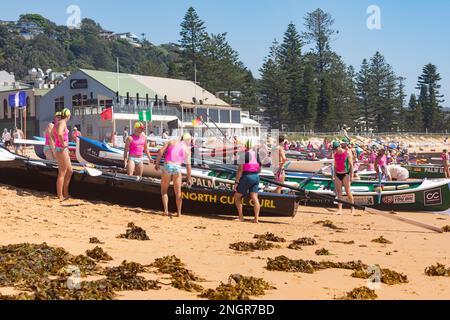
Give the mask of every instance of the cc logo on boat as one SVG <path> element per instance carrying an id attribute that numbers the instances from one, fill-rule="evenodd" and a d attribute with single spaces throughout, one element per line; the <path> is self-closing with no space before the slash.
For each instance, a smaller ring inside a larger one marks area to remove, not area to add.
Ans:
<path id="1" fill-rule="evenodd" d="M 442 204 L 442 193 L 440 189 L 433 189 L 435 190 L 430 190 L 425 192 L 424 195 L 424 204 L 427 206 L 434 205 L 438 205 Z"/>

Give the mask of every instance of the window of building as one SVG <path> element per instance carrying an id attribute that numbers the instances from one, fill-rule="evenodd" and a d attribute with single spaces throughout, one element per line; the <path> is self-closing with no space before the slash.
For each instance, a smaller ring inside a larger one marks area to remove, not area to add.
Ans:
<path id="1" fill-rule="evenodd" d="M 241 122 L 241 112 L 236 110 L 232 110 L 234 111 L 231 111 L 231 122 L 234 124 L 240 124 Z"/>
<path id="2" fill-rule="evenodd" d="M 230 123 L 230 110 L 220 110 L 220 123 Z"/>
<path id="3" fill-rule="evenodd" d="M 65 108 L 64 105 L 64 96 L 62 96 L 55 99 L 55 113 L 61 111 Z"/>
<path id="4" fill-rule="evenodd" d="M 209 116 L 211 121 L 214 122 L 219 122 L 219 110 L 215 109 L 209 109 Z"/>
<path id="5" fill-rule="evenodd" d="M 206 108 L 197 108 L 197 116 L 201 117 L 204 122 L 208 122 L 208 118 L 207 115 L 208 113 Z"/>
<path id="6" fill-rule="evenodd" d="M 8 115 L 8 103 L 6 99 L 4 99 L 3 102 L 3 110 L 4 114 L 3 119 L 7 119 L 9 118 Z"/>

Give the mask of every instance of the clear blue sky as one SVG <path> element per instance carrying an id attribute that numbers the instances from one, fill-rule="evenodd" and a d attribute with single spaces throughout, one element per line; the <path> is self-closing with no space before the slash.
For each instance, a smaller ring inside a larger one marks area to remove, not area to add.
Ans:
<path id="1" fill-rule="evenodd" d="M 1 20 L 16 20 L 21 13 L 38 13 L 59 24 L 65 24 L 68 16 L 66 10 L 69 5 L 76 4 L 81 8 L 82 18 L 91 18 L 97 21 L 106 29 L 118 32 L 130 31 L 136 34 L 146 33 L 149 40 L 156 44 L 178 41 L 181 20 L 189 6 L 193 6 L 206 24 L 209 33 L 228 32 L 228 38 L 233 47 L 239 52 L 241 60 L 259 77 L 259 69 L 274 38 L 281 40 L 289 22 L 295 22 L 300 32 L 304 30 L 304 19 L 305 14 L 319 7 L 332 14 L 335 19 L 335 28 L 340 32 L 332 45 L 334 50 L 343 57 L 346 63 L 352 65 L 358 70 L 363 58 L 369 58 L 378 50 L 384 55 L 397 74 L 406 77 L 407 93 L 417 92 L 414 88 L 423 66 L 430 62 L 436 64 L 442 77 L 442 90 L 448 101 L 443 104 L 450 108 L 450 42 L 447 37 L 450 30 L 450 1 L 446 0 L 294 0 L 162 0 L 158 1 L 146 0 L 109 1 L 105 0 L 38 0 L 33 1 L 2 1 Z M 366 11 L 369 5 L 378 5 L 381 10 L 382 30 L 369 30 L 366 25 L 368 15 Z"/>

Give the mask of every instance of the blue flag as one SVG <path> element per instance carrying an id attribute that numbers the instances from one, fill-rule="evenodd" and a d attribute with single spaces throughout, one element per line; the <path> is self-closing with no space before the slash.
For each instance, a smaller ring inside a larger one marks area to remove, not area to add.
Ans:
<path id="1" fill-rule="evenodd" d="M 15 108 L 26 107 L 26 101 L 27 95 L 25 91 L 21 91 L 14 94 L 10 94 L 9 97 L 9 104 L 11 108 Z"/>

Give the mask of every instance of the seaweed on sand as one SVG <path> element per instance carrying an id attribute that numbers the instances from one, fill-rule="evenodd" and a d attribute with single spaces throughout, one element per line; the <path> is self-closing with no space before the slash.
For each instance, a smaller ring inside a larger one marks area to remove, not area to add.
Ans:
<path id="1" fill-rule="evenodd" d="M 89 243 L 94 244 L 104 244 L 104 243 L 100 241 L 97 237 L 92 237 L 89 239 Z"/>
<path id="2" fill-rule="evenodd" d="M 268 250 L 279 247 L 271 243 L 269 243 L 264 240 L 259 240 L 255 243 L 249 242 L 243 242 L 233 243 L 229 245 L 229 248 L 236 251 L 245 252 L 251 252 L 257 250 L 263 251 Z"/>
<path id="3" fill-rule="evenodd" d="M 329 220 L 324 220 L 326 221 L 318 221 L 313 223 L 316 224 L 320 224 L 324 227 L 326 227 L 335 230 L 346 230 L 343 228 L 337 227 L 333 222 Z"/>
<path id="4" fill-rule="evenodd" d="M 105 274 L 107 277 L 106 281 L 112 286 L 114 290 L 124 291 L 125 290 L 139 290 L 144 291 L 153 290 L 157 290 L 161 289 L 157 281 L 151 280 L 147 280 L 143 277 L 136 274 L 141 273 L 147 271 L 142 265 L 137 263 L 131 262 L 123 261 L 121 265 L 117 267 L 109 268 L 105 269 Z"/>
<path id="5" fill-rule="evenodd" d="M 376 243 L 385 244 L 392 244 L 392 242 L 386 239 L 382 236 L 378 237 L 380 238 L 374 239 L 370 242 Z"/>
<path id="6" fill-rule="evenodd" d="M 127 227 L 128 227 L 125 234 L 122 234 L 117 237 L 119 238 L 123 238 L 131 240 L 139 240 L 143 241 L 150 240 L 145 230 L 135 225 L 134 223 L 130 222 Z"/>
<path id="7" fill-rule="evenodd" d="M 100 247 L 96 246 L 93 250 L 88 250 L 86 251 L 86 255 L 91 258 L 98 261 L 111 261 L 114 259 Z"/>
<path id="8" fill-rule="evenodd" d="M 355 241 L 351 240 L 352 241 L 330 241 L 330 243 L 336 243 L 348 245 L 351 245 L 355 244 Z"/>
<path id="9" fill-rule="evenodd" d="M 185 266 L 180 259 L 175 256 L 167 256 L 165 257 L 156 259 L 150 266 L 157 268 L 160 273 L 166 274 L 170 274 L 172 277 L 171 285 L 176 288 L 190 292 L 196 291 L 201 292 L 204 288 L 194 282 L 200 282 L 204 280 L 195 275 L 193 272 L 185 268 Z"/>
<path id="10" fill-rule="evenodd" d="M 316 240 L 312 238 L 304 237 L 293 241 L 288 247 L 290 249 L 297 250 L 301 250 L 303 246 L 312 246 L 317 244 Z"/>
<path id="11" fill-rule="evenodd" d="M 361 288 L 356 288 L 351 291 L 346 293 L 347 294 L 343 297 L 339 299 L 343 300 L 374 300 L 378 298 L 374 290 L 369 289 L 368 287 L 359 287 Z"/>
<path id="12" fill-rule="evenodd" d="M 286 242 L 286 239 L 277 236 L 272 233 L 267 233 L 263 235 L 255 235 L 254 238 L 255 239 L 263 240 L 273 242 L 283 243 Z"/>
<path id="13" fill-rule="evenodd" d="M 438 263 L 437 263 L 435 267 L 434 265 L 426 268 L 425 270 L 425 274 L 429 276 L 437 276 L 450 277 L 450 268 L 446 268 L 446 266 L 442 264 Z"/>
<path id="14" fill-rule="evenodd" d="M 445 232 L 450 232 L 450 225 L 449 225 L 442 227 L 442 231 Z"/>
<path id="15" fill-rule="evenodd" d="M 392 285 L 404 283 L 408 283 L 408 279 L 406 275 L 397 272 L 389 269 L 381 269 L 380 267 L 381 277 L 381 282 L 388 285 Z M 356 270 L 350 275 L 353 277 L 358 278 L 367 279 L 372 276 L 372 273 L 368 273 L 367 268 L 361 268 Z"/>
<path id="16" fill-rule="evenodd" d="M 321 256 L 327 256 L 332 254 L 327 249 L 323 248 L 324 249 L 316 250 L 315 253 L 316 255 Z"/>
<path id="17" fill-rule="evenodd" d="M 198 297 L 207 298 L 213 300 L 249 300 L 251 296 L 261 296 L 265 295 L 265 291 L 268 290 L 276 289 L 267 282 L 260 278 L 250 277 L 243 276 L 239 274 L 230 275 L 228 280 L 228 284 L 221 283 L 215 290 L 209 289 L 201 293 Z"/>

